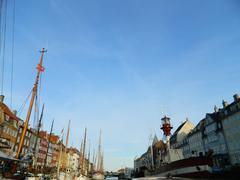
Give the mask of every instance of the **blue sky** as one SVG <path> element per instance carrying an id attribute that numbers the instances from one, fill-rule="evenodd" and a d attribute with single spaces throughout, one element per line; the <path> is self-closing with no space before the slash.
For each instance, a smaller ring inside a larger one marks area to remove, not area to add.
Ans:
<path id="1" fill-rule="evenodd" d="M 84 128 L 88 128 L 91 147 L 96 149 L 99 129 L 103 129 L 103 141 L 105 157 L 105 167 L 109 170 L 115 170 L 124 166 L 133 166 L 133 159 L 145 151 L 149 142 L 149 135 L 155 132 L 159 138 L 163 138 L 160 129 L 160 119 L 165 114 L 171 117 L 174 130 L 187 117 L 195 124 L 208 112 L 212 112 L 214 105 L 220 106 L 223 98 L 231 103 L 233 94 L 240 93 L 239 85 L 240 69 L 240 3 L 236 0 L 201 0 L 165 1 L 154 0 L 150 1 L 136 0 L 93 0 L 89 1 L 67 0 L 44 0 L 40 1 L 22 0 L 16 2 L 16 12 L 14 66 L 13 108 L 18 110 L 32 87 L 36 72 L 35 68 L 40 56 L 38 50 L 45 46 L 48 50 L 44 59 L 45 70 L 42 81 L 41 101 L 45 103 L 44 128 L 49 131 L 51 124 L 51 120 L 55 118 L 55 125 L 54 130 L 58 135 L 62 128 L 66 129 L 68 120 L 71 119 L 70 143 L 79 148 Z M 11 10 L 13 0 L 9 4 L 6 53 L 6 67 L 4 92 L 8 105 L 10 98 L 10 86 L 11 32 L 12 15 Z M 22 118 L 26 117 L 23 112 Z"/>

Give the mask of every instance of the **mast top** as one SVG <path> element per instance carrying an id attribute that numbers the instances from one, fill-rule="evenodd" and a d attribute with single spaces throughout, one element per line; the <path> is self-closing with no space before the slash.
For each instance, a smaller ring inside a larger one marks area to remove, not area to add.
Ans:
<path id="1" fill-rule="evenodd" d="M 171 134 L 171 129 L 174 127 L 172 127 L 170 122 L 170 118 L 166 116 L 165 116 L 161 119 L 162 121 L 162 125 L 161 129 L 163 130 L 165 136 L 170 136 Z"/>

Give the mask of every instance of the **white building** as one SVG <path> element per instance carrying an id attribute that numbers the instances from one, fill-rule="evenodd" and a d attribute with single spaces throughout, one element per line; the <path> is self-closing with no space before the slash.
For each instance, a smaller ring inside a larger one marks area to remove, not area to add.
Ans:
<path id="1" fill-rule="evenodd" d="M 67 154 L 68 158 L 66 159 L 68 159 L 67 166 L 71 171 L 72 174 L 77 174 L 79 172 L 79 168 L 80 152 L 75 148 L 69 148 Z"/>
<path id="2" fill-rule="evenodd" d="M 235 95 L 234 96 L 234 102 L 229 105 L 225 104 L 226 107 L 221 111 L 221 115 L 223 119 L 222 122 L 223 129 L 225 136 L 227 144 L 228 152 L 230 157 L 230 161 L 231 165 L 235 165 L 240 164 L 240 140 L 239 142 L 240 134 L 240 98 L 237 94 Z"/>
<path id="3" fill-rule="evenodd" d="M 228 154 L 228 150 L 226 141 L 223 130 L 222 125 L 220 114 L 220 113 L 215 107 L 215 112 L 206 114 L 206 117 L 204 123 L 203 135 L 203 139 L 205 150 L 205 152 L 209 152 L 212 151 L 213 155 L 213 161 L 214 167 L 223 168 L 230 163 L 228 161 L 229 157 Z"/>
<path id="4" fill-rule="evenodd" d="M 170 139 L 170 145 L 171 149 L 181 149 L 185 146 L 185 142 L 184 141 L 186 137 L 194 128 L 194 124 L 190 121 L 187 118 L 186 121 L 183 122 L 176 130 L 173 134 Z"/>
<path id="5" fill-rule="evenodd" d="M 188 135 L 183 139 L 183 143 L 181 147 L 183 151 L 184 158 L 188 158 L 193 156 L 197 156 L 201 155 L 205 153 L 205 150 L 202 137 L 202 132 L 204 121 L 205 120 L 201 120 L 196 126 L 196 127 L 192 129 Z"/>

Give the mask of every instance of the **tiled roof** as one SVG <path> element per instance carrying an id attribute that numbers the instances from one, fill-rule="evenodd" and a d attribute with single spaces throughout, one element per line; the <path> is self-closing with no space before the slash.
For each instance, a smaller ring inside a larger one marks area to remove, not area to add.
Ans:
<path id="1" fill-rule="evenodd" d="M 59 136 L 55 135 L 52 134 L 50 137 L 50 141 L 51 143 L 55 143 L 56 144 L 59 140 Z"/>
<path id="2" fill-rule="evenodd" d="M 0 107 L 3 111 L 3 112 L 9 116 L 10 118 L 14 120 L 18 123 L 19 119 L 9 108 L 7 105 L 1 102 L 0 103 Z"/>

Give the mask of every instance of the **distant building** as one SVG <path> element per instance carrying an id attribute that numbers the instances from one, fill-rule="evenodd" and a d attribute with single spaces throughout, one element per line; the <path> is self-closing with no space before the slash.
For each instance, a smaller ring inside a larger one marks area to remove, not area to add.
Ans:
<path id="1" fill-rule="evenodd" d="M 153 169 L 160 166 L 161 162 L 160 152 L 165 151 L 166 149 L 166 144 L 161 140 L 157 140 L 157 138 L 155 135 L 151 146 L 148 147 L 147 151 L 138 158 L 137 157 L 134 161 L 134 171 L 136 174 L 145 172 L 144 171 L 144 170 L 149 169 Z"/>
<path id="2" fill-rule="evenodd" d="M 134 169 L 133 168 L 125 167 L 126 168 L 122 168 L 117 171 L 118 175 L 119 175 L 119 179 L 132 179 L 132 177 Z"/>
<path id="3" fill-rule="evenodd" d="M 161 155 L 162 152 L 166 151 L 166 144 L 161 140 L 158 141 L 158 142 L 153 145 L 153 153 L 154 167 L 155 169 L 161 166 L 162 159 L 160 155 Z"/>
<path id="4" fill-rule="evenodd" d="M 146 152 L 143 154 L 138 158 L 134 160 L 134 168 L 135 174 L 139 174 L 140 175 L 138 176 L 143 176 L 142 172 L 143 174 L 144 170 L 148 169 L 147 166 L 148 168 L 149 161 L 148 156 L 148 152 Z M 140 174 L 141 172 L 141 175 Z"/>

